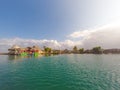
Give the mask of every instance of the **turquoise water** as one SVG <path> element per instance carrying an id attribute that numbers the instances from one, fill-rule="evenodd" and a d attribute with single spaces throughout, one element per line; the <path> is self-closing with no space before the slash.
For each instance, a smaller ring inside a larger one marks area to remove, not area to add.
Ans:
<path id="1" fill-rule="evenodd" d="M 78 55 L 70 54 L 68 55 L 62 55 L 50 56 L 44 57 L 46 56 L 36 57 L 26 57 L 8 56 L 0 56 L 0 90 L 120 90 L 120 55 Z"/>

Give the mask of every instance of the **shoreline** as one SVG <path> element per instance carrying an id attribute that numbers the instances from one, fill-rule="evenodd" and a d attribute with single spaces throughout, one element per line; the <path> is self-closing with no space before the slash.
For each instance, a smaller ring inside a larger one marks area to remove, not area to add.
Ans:
<path id="1" fill-rule="evenodd" d="M 76 53 L 61 53 L 61 55 L 68 54 L 80 54 L 81 55 L 88 54 L 101 55 L 102 55 L 115 54 L 120 54 L 120 53 L 103 53 L 99 54 L 91 53 L 82 53 L 84 54 Z M 0 53 L 0 55 L 16 55 L 18 54 L 14 54 L 4 53 Z M 60 54 L 56 54 L 50 53 L 52 54 L 39 54 L 42 55 L 58 55 Z"/>
<path id="2" fill-rule="evenodd" d="M 0 55 L 10 55 L 7 53 L 0 53 Z"/>

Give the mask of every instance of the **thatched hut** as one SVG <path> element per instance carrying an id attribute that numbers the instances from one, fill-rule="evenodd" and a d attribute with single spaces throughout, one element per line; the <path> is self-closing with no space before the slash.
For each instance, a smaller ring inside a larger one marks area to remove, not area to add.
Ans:
<path id="1" fill-rule="evenodd" d="M 33 54 L 34 52 L 38 52 L 39 54 L 43 54 L 44 52 L 37 46 L 30 47 L 22 48 L 21 47 L 17 45 L 13 45 L 10 49 L 8 49 L 10 55 L 16 55 L 20 54 L 24 52 L 27 52 L 27 54 Z"/>
<path id="2" fill-rule="evenodd" d="M 21 49 L 20 46 L 17 45 L 13 45 L 9 50 L 8 48 L 9 54 L 14 55 L 19 54 Z"/>

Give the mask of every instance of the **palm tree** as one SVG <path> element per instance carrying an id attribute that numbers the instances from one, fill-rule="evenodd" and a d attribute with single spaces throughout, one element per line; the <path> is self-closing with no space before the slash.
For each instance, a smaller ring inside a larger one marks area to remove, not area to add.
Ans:
<path id="1" fill-rule="evenodd" d="M 79 51 L 79 53 L 83 54 L 84 52 L 84 48 L 80 48 Z"/>
<path id="2" fill-rule="evenodd" d="M 92 52 L 95 54 L 101 54 L 102 52 L 102 50 L 100 46 L 96 46 L 98 47 L 93 47 Z"/>
<path id="3" fill-rule="evenodd" d="M 73 53 L 77 53 L 78 50 L 76 45 L 75 47 L 74 45 L 73 49 Z"/>
<path id="4" fill-rule="evenodd" d="M 44 46 L 44 49 L 45 53 L 51 53 L 52 49 L 48 47 Z"/>

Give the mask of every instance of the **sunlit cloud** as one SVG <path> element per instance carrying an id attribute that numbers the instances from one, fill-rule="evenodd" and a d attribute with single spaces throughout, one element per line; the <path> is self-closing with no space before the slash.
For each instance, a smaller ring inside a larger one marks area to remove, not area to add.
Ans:
<path id="1" fill-rule="evenodd" d="M 116 24 L 109 24 L 101 27 L 99 27 L 92 29 L 86 30 L 73 32 L 73 33 L 69 35 L 69 37 L 75 39 L 80 40 L 78 41 L 82 43 L 82 46 L 80 47 L 91 48 L 95 46 L 102 46 L 104 48 L 120 48 L 120 41 L 119 43 L 120 35 L 120 26 Z"/>
<path id="2" fill-rule="evenodd" d="M 77 43 L 76 43 L 70 40 L 67 40 L 60 42 L 56 40 L 49 40 L 45 39 L 43 40 L 29 39 L 15 38 L 11 38 L 13 39 L 0 39 L 0 43 L 1 41 L 0 46 L 0 50 L 1 48 L 0 52 L 7 52 L 8 50 L 8 48 L 10 48 L 14 45 L 19 45 L 21 47 L 26 47 L 36 45 L 40 47 L 42 50 L 44 46 L 51 47 L 53 49 L 57 49 L 62 50 L 68 48 L 66 49 L 71 49 L 73 46 L 79 44 Z"/>
<path id="3" fill-rule="evenodd" d="M 5 51 L 3 52 L 7 52 L 8 48 L 12 47 L 12 45 L 18 45 L 22 47 L 32 46 L 35 45 L 40 46 L 41 50 L 45 46 L 51 47 L 53 49 L 57 49 L 61 50 L 68 49 L 72 49 L 74 45 L 75 46 L 78 46 L 78 48 L 82 48 L 89 49 L 96 46 L 100 46 L 104 48 L 120 48 L 120 27 L 119 25 L 110 24 L 100 27 L 98 27 L 91 29 L 79 31 L 74 32 L 69 35 L 68 34 L 69 38 L 64 41 L 51 40 L 43 39 L 44 40 L 30 39 L 16 38 L 6 39 L 8 38 L 0 39 L 0 52 Z"/>
<path id="4" fill-rule="evenodd" d="M 74 38 L 80 38 L 81 36 L 81 38 L 90 36 L 91 33 L 96 32 L 93 30 L 88 31 L 90 30 L 81 30 L 83 31 L 79 31 L 73 32 L 73 33 L 69 35 L 69 37 Z"/>

